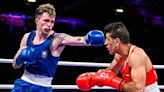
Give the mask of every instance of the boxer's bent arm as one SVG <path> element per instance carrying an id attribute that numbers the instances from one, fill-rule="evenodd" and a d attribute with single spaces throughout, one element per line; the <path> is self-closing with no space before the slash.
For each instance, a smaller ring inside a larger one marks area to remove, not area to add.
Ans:
<path id="1" fill-rule="evenodd" d="M 105 69 L 111 70 L 116 74 L 118 74 L 120 69 L 120 68 L 118 64 L 118 59 L 119 57 L 116 53 L 114 57 L 114 58 L 110 64 L 111 65 L 107 68 Z"/>
<path id="2" fill-rule="evenodd" d="M 26 47 L 26 43 L 29 33 L 26 33 L 23 37 L 21 41 L 19 50 L 18 50 L 13 59 L 12 67 L 15 69 L 22 67 L 20 65 L 19 67 L 16 63 L 16 59 L 21 52 L 23 48 L 24 49 Z"/>
<path id="3" fill-rule="evenodd" d="M 142 51 L 141 50 L 137 51 L 134 51 L 131 55 L 129 61 L 129 65 L 131 68 L 131 75 L 132 81 L 126 82 L 125 82 L 123 86 L 123 90 L 129 92 L 133 91 L 134 92 L 143 92 L 144 90 L 144 89 L 146 82 L 146 75 L 145 62 L 147 59 L 147 55 L 144 55 L 146 54 Z M 135 50 L 137 50 L 136 48 Z"/>

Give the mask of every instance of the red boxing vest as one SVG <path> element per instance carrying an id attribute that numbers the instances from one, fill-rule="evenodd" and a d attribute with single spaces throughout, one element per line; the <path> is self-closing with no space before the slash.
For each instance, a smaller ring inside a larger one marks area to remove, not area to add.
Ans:
<path id="1" fill-rule="evenodd" d="M 121 57 L 118 61 L 120 69 L 120 72 L 124 80 L 125 78 L 126 81 L 130 81 L 131 79 L 130 70 L 131 70 L 128 64 L 128 59 L 124 62 L 126 62 L 124 69 L 122 69 L 122 59 Z M 157 81 L 158 79 L 157 75 L 156 75 L 154 67 L 152 66 L 151 70 L 150 71 L 146 73 L 146 86 L 151 84 Z M 131 54 L 131 53 L 136 46 L 132 46 L 134 45 L 130 46 L 128 55 Z"/>

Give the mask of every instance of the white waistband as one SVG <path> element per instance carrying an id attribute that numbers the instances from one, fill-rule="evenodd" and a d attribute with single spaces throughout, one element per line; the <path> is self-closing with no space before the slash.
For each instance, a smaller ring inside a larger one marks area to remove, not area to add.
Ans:
<path id="1" fill-rule="evenodd" d="M 157 82 L 154 83 L 150 85 L 146 86 L 144 92 L 160 92 Z"/>
<path id="2" fill-rule="evenodd" d="M 52 87 L 51 83 L 53 78 L 53 77 L 42 76 L 29 73 L 25 72 L 21 78 L 23 80 L 30 83 L 41 86 L 48 87 Z"/>

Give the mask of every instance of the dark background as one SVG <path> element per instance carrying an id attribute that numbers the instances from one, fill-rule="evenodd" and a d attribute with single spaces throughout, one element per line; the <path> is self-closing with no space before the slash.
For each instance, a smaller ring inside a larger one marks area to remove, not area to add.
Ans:
<path id="1" fill-rule="evenodd" d="M 91 30 L 95 29 L 102 30 L 106 24 L 116 21 L 122 21 L 127 27 L 130 33 L 131 37 L 131 43 L 143 48 L 150 57 L 154 65 L 162 65 L 164 64 L 162 56 L 164 49 L 163 44 L 164 22 L 163 18 L 164 14 L 164 5 L 162 5 L 162 0 L 101 0 L 38 0 L 34 3 L 30 3 L 24 0 L 1 0 L 0 7 L 0 58 L 12 59 L 19 47 L 19 44 L 24 33 L 29 32 L 35 28 L 34 17 L 35 10 L 40 4 L 45 3 L 50 3 L 54 5 L 56 9 L 57 15 L 56 22 L 54 28 L 55 32 L 62 32 L 67 33 L 73 36 L 79 36 L 84 35 Z M 99 47 L 74 47 L 66 46 L 66 47 L 61 56 L 61 61 L 65 61 L 84 62 L 110 63 L 113 57 L 114 56 L 110 56 L 106 50 L 105 46 Z M 58 66 L 57 72 L 52 84 L 55 85 L 75 85 L 75 80 L 78 75 L 84 72 L 91 71 L 97 71 L 101 67 L 83 67 L 69 66 L 71 67 L 65 66 Z M 2 64 L 1 62 L 0 67 L 1 72 L 0 79 L 0 84 L 13 84 L 15 79 L 20 77 L 23 72 L 23 68 L 17 69 L 19 70 L 14 70 L 11 66 L 11 64 Z M 159 78 L 159 85 L 164 85 L 163 79 L 164 75 L 162 68 L 161 70 L 157 69 L 157 73 Z M 115 12 L 115 8 L 122 8 L 126 11 L 123 13 L 119 13 Z M 10 14 L 12 14 L 12 18 L 14 17 L 15 21 L 11 23 L 11 17 L 9 17 Z M 105 92 L 110 90 L 91 90 L 96 91 Z M 21 16 L 21 19 L 16 19 L 15 16 Z M 0 92 L 6 92 L 10 90 L 0 90 Z M 5 19 L 3 15 L 8 16 L 8 17 L 6 21 Z M 74 91 L 79 92 L 79 90 L 70 90 L 72 92 Z M 57 92 L 61 92 L 61 90 L 53 90 Z M 114 90 L 109 92 L 118 92 Z M 63 90 L 64 91 L 70 91 L 68 90 Z"/>

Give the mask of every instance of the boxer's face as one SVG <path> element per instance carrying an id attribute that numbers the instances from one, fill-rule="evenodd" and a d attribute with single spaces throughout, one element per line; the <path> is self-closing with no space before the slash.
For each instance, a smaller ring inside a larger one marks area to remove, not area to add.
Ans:
<path id="1" fill-rule="evenodd" d="M 52 29 L 54 25 L 55 21 L 55 17 L 48 16 L 50 15 L 47 13 L 43 13 L 43 14 L 39 16 L 35 19 L 37 30 L 41 31 L 43 33 L 48 35 L 49 33 Z"/>
<path id="2" fill-rule="evenodd" d="M 117 42 L 115 39 L 111 38 L 110 33 L 106 33 L 106 38 L 105 43 L 107 50 L 108 52 L 109 50 L 109 54 L 113 55 L 116 51 L 118 43 Z"/>

